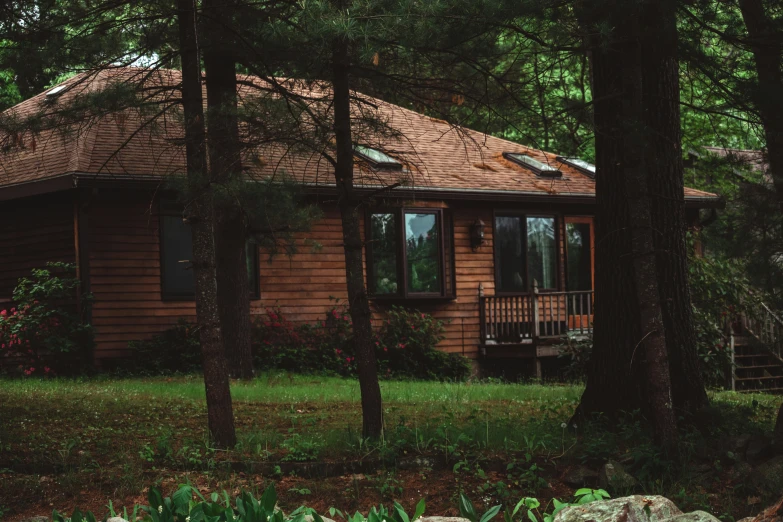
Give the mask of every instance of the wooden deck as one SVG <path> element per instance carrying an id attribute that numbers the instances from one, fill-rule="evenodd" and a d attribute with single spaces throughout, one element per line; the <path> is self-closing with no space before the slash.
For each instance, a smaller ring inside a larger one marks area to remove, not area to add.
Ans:
<path id="1" fill-rule="evenodd" d="M 559 352 L 552 346 L 571 333 L 587 337 L 592 333 L 593 313 L 593 291 L 555 292 L 539 292 L 535 284 L 533 291 L 527 294 L 509 295 L 479 296 L 480 306 L 480 337 L 482 354 L 486 357 L 541 357 L 556 356 Z"/>

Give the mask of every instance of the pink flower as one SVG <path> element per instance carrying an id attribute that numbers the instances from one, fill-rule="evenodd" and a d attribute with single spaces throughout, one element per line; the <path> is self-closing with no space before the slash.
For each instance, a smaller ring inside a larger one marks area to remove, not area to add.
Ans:
<path id="1" fill-rule="evenodd" d="M 0 312 L 0 316 L 4 317 L 7 316 L 7 310 L 1 310 Z"/>

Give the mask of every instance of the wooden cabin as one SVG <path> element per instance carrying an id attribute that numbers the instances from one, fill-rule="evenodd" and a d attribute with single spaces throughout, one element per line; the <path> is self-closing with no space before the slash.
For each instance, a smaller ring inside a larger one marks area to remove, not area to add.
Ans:
<path id="1" fill-rule="evenodd" d="M 413 307 L 448 322 L 440 349 L 480 360 L 523 358 L 536 362 L 556 354 L 551 342 L 571 332 L 590 333 L 593 301 L 595 180 L 592 166 L 576 158 L 565 158 L 433 119 L 401 107 L 373 99 L 373 108 L 399 136 L 381 139 L 357 130 L 355 175 L 357 189 L 373 198 L 364 210 L 365 276 L 378 318 L 391 303 Z M 185 262 L 190 257 L 190 231 L 168 196 L 166 179 L 184 173 L 184 153 L 176 138 L 182 131 L 175 118 L 153 128 L 140 124 L 140 113 L 107 114 L 71 132 L 50 131 L 36 136 L 14 136 L 12 150 L 2 157 L 0 173 L 0 249 L 0 299 L 9 299 L 17 278 L 51 260 L 75 262 L 85 289 L 94 295 L 91 317 L 97 340 L 94 358 L 99 365 L 116 358 L 132 357 L 127 344 L 169 328 L 181 317 L 194 318 L 193 277 Z M 248 181 L 284 173 L 301 183 L 310 201 L 321 206 L 324 217 L 300 238 L 298 254 L 272 258 L 254 248 L 248 257 L 252 315 L 276 305 L 294 322 L 321 321 L 335 298 L 346 299 L 341 227 L 331 166 L 320 154 L 290 153 L 275 145 L 256 149 L 248 170 Z M 20 116 L 50 109 L 82 94 L 100 89 L 114 80 L 129 81 L 142 75 L 135 69 L 117 69 L 92 75 L 84 74 L 9 110 Z M 716 195 L 686 188 L 685 201 L 690 217 L 720 202 Z M 162 71 L 138 81 L 175 88 L 179 81 L 177 71 Z M 309 238 L 322 245 L 317 252 L 304 245 Z"/>

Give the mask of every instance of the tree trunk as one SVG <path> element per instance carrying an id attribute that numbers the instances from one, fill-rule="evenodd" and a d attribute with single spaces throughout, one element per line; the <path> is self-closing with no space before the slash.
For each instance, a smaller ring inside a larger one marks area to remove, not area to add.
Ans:
<path id="1" fill-rule="evenodd" d="M 595 35 L 590 38 L 596 157 L 595 274 L 595 316 L 593 342 L 594 346 L 588 371 L 587 384 L 576 415 L 588 415 L 599 411 L 613 417 L 622 411 L 632 411 L 641 405 L 644 377 L 640 354 L 633 358 L 633 350 L 641 337 L 638 320 L 628 320 L 638 316 L 638 303 L 632 258 L 632 242 L 628 227 L 631 214 L 630 202 L 626 195 L 626 177 L 620 161 L 624 154 L 624 135 L 622 103 L 623 89 L 622 67 L 617 66 L 622 59 L 622 43 L 615 40 L 604 42 L 592 29 L 597 23 L 614 15 L 611 4 L 600 2 L 585 2 L 584 10 L 578 14 L 585 31 Z"/>
<path id="2" fill-rule="evenodd" d="M 381 438 L 383 434 L 382 400 L 377 373 L 377 364 L 372 337 L 371 312 L 364 280 L 360 219 L 361 215 L 360 203 L 353 190 L 353 173 L 354 163 L 351 127 L 349 71 L 347 44 L 344 40 L 334 43 L 333 58 L 333 88 L 334 130 L 336 142 L 336 157 L 335 176 L 338 193 L 343 235 L 348 300 L 352 324 L 361 394 L 364 437 Z"/>
<path id="3" fill-rule="evenodd" d="M 656 132 L 673 131 L 655 118 L 669 125 L 674 118 L 679 126 L 679 114 L 652 115 L 654 111 L 667 109 L 651 102 L 646 93 L 659 94 L 661 86 L 650 87 L 650 71 L 660 68 L 657 57 L 646 48 L 657 41 L 657 33 L 642 35 L 640 14 L 634 4 L 622 3 L 591 5 L 580 16 L 586 28 L 605 21 L 617 29 L 607 43 L 595 36 L 592 43 L 597 176 L 596 247 L 596 298 L 593 359 L 578 414 L 601 412 L 611 416 L 639 408 L 649 414 L 655 427 L 657 441 L 665 447 L 673 444 L 677 436 L 669 362 L 670 350 L 661 297 L 675 294 L 668 286 L 675 282 L 660 277 L 674 268 L 659 269 L 655 229 L 655 211 L 666 206 L 653 204 L 655 170 L 661 161 L 660 143 L 664 142 L 677 153 L 679 149 L 679 133 L 651 137 Z M 682 167 L 679 163 L 680 193 L 674 200 L 682 200 Z M 650 22 L 649 17 L 661 13 L 644 11 L 645 24 Z M 671 176 L 677 174 L 676 161 Z M 697 383 L 702 382 L 696 369 Z M 671 226 L 676 230 L 676 216 Z M 670 151 L 663 158 L 672 158 Z"/>
<path id="4" fill-rule="evenodd" d="M 758 79 L 758 84 L 754 99 L 755 105 L 764 126 L 769 169 L 781 209 L 783 209 L 783 102 L 783 72 L 782 68 L 783 56 L 783 32 L 777 29 L 765 8 L 763 0 L 740 0 L 739 5 L 748 33 L 755 62 Z"/>
<path id="5" fill-rule="evenodd" d="M 216 255 L 219 314 L 229 372 L 233 378 L 251 379 L 254 374 L 251 346 L 250 299 L 246 257 L 247 230 L 243 214 L 231 194 L 231 190 L 237 190 L 242 177 L 241 156 L 237 116 L 237 91 L 235 59 L 230 49 L 230 38 L 224 28 L 232 26 L 232 2 L 204 0 L 203 8 L 208 15 L 208 21 L 203 24 L 205 35 L 204 62 L 207 92 L 207 128 L 210 178 L 224 190 L 216 201 Z"/>
<path id="6" fill-rule="evenodd" d="M 195 0 L 178 0 L 178 22 L 179 26 L 182 68 L 182 99 L 185 124 L 185 134 L 189 204 L 186 213 L 192 232 L 196 314 L 200 339 L 208 418 L 208 425 L 211 438 L 218 447 L 230 447 L 236 444 L 232 402 L 218 311 L 214 234 L 214 214 L 207 168 L 199 54 L 197 45 Z"/>
<path id="7" fill-rule="evenodd" d="M 677 47 L 676 2 L 672 0 L 646 1 L 642 15 L 644 25 L 641 33 L 643 94 L 646 135 L 646 154 L 648 169 L 648 191 L 652 201 L 651 213 L 662 316 L 666 339 L 674 408 L 681 413 L 693 413 L 708 405 L 708 399 L 700 371 L 687 270 L 686 228 L 679 97 L 680 91 Z"/>
<path id="8" fill-rule="evenodd" d="M 650 414 L 653 423 L 656 442 L 665 447 L 672 447 L 677 440 L 677 429 L 671 396 L 671 385 L 667 352 L 667 337 L 663 324 L 652 220 L 652 205 L 648 184 L 651 172 L 657 167 L 651 145 L 650 129 L 646 125 L 645 116 L 651 111 L 644 94 L 647 86 L 642 63 L 646 57 L 642 48 L 646 47 L 640 26 L 640 13 L 634 13 L 619 31 L 624 55 L 618 64 L 623 68 L 622 76 L 624 87 L 622 104 L 625 126 L 622 162 L 630 209 L 631 247 L 641 337 L 633 348 L 642 357 L 646 375 L 646 400 L 641 407 Z M 645 25 L 651 21 L 645 17 Z"/>

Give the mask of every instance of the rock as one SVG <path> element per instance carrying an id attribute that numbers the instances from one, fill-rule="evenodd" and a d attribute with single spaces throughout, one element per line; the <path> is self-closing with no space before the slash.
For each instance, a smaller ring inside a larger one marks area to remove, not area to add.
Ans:
<path id="1" fill-rule="evenodd" d="M 49 522 L 50 518 L 51 517 L 39 515 L 41 516 L 35 516 L 24 519 L 19 522 Z"/>
<path id="2" fill-rule="evenodd" d="M 453 517 L 431 516 L 424 516 L 417 520 L 420 522 L 470 522 L 469 520 L 461 517 Z"/>
<path id="3" fill-rule="evenodd" d="M 566 507 L 555 516 L 554 522 L 665 522 L 682 513 L 673 502 L 661 496 L 649 496 L 636 495 L 609 500 L 592 502 L 584 505 L 577 505 Z M 649 514 L 645 510 L 645 506 L 649 506 Z"/>
<path id="4" fill-rule="evenodd" d="M 633 476 L 626 472 L 622 465 L 615 461 L 610 460 L 604 465 L 599 474 L 599 486 L 604 489 L 625 490 L 633 488 L 637 486 L 638 482 Z"/>
<path id="5" fill-rule="evenodd" d="M 573 488 L 592 487 L 598 483 L 599 476 L 597 472 L 585 466 L 577 466 L 566 471 L 560 479 L 563 483 Z"/>
<path id="6" fill-rule="evenodd" d="M 675 516 L 667 520 L 667 522 L 722 522 L 712 515 L 706 512 L 702 511 L 695 511 L 692 512 Z"/>
<path id="7" fill-rule="evenodd" d="M 783 490 L 783 455 L 778 455 L 772 459 L 756 467 L 751 475 L 752 481 L 760 487 L 770 492 L 778 493 Z"/>
<path id="8" fill-rule="evenodd" d="M 721 439 L 720 444 L 720 448 L 726 452 L 730 452 L 736 455 L 743 455 L 745 452 L 751 439 L 751 435 L 747 433 L 734 436 L 728 436 Z"/>
<path id="9" fill-rule="evenodd" d="M 731 472 L 731 477 L 734 482 L 740 483 L 744 483 L 750 478 L 753 473 L 753 469 L 751 465 L 747 463 L 742 461 L 737 461 L 734 465 Z"/>
<path id="10" fill-rule="evenodd" d="M 436 463 L 435 458 L 427 457 L 416 456 L 397 460 L 397 468 L 405 470 L 409 470 L 411 469 L 415 470 L 435 467 Z"/>
<path id="11" fill-rule="evenodd" d="M 117 516 L 109 518 L 108 518 L 106 522 L 128 522 L 128 521 L 121 517 Z"/>
<path id="12" fill-rule="evenodd" d="M 760 463 L 774 454 L 774 448 L 769 437 L 761 435 L 755 435 L 750 438 L 745 454 L 746 460 L 752 464 Z"/>

